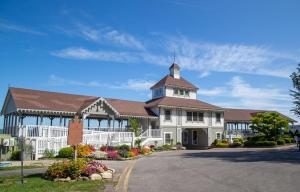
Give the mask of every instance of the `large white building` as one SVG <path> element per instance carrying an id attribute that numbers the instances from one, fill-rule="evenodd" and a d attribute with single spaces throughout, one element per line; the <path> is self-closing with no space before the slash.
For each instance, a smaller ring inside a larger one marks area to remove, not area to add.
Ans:
<path id="1" fill-rule="evenodd" d="M 143 145 L 155 144 L 159 145 L 164 144 L 175 144 L 180 141 L 184 146 L 191 148 L 205 148 L 211 145 L 215 139 L 221 139 L 225 132 L 234 132 L 236 135 L 244 131 L 249 133 L 249 125 L 252 114 L 262 111 L 234 109 L 226 109 L 197 100 L 197 94 L 198 88 L 189 82 L 180 75 L 180 67 L 176 64 L 172 64 L 169 69 L 169 74 L 167 75 L 151 87 L 152 95 L 152 99 L 145 102 L 141 102 L 107 98 L 60 93 L 19 88 L 9 88 L 1 113 L 4 117 L 4 133 L 18 137 L 21 135 L 25 136 L 34 147 L 35 151 L 36 157 L 40 157 L 45 149 L 53 149 L 57 152 L 62 147 L 67 146 L 68 121 L 78 115 L 84 120 L 84 129 L 83 142 L 99 146 L 102 145 L 116 145 L 124 143 L 130 144 L 135 138 L 131 132 L 128 132 L 130 118 L 137 119 L 142 130 L 141 138 Z"/>

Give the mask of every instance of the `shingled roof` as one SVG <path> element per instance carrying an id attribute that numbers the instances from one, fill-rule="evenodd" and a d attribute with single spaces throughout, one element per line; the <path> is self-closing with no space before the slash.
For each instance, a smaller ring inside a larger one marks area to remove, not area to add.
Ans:
<path id="1" fill-rule="evenodd" d="M 252 116 L 258 113 L 270 112 L 274 112 L 278 113 L 283 117 L 287 119 L 291 122 L 298 122 L 293 119 L 286 116 L 276 111 L 266 110 L 245 109 L 238 109 L 226 108 L 224 112 L 224 120 L 227 122 L 251 122 L 251 118 L 254 117 Z"/>
<path id="2" fill-rule="evenodd" d="M 101 97 L 79 95 L 62 93 L 53 92 L 36 90 L 19 88 L 10 88 L 9 91 L 12 97 L 16 107 L 18 109 L 42 110 L 57 111 L 76 113 L 87 107 L 93 103 Z M 112 107 L 118 111 L 120 115 L 137 116 L 152 117 L 156 116 L 150 110 L 145 108 L 145 103 L 143 102 L 130 101 L 117 99 L 105 98 L 105 99 Z"/>
<path id="3" fill-rule="evenodd" d="M 195 91 L 199 89 L 198 88 L 183 78 L 177 79 L 169 75 L 167 75 L 151 87 L 151 89 L 156 88 L 158 88 L 162 86 L 171 86 L 176 87 L 183 88 Z"/>
<path id="4" fill-rule="evenodd" d="M 145 106 L 149 107 L 164 106 L 176 107 L 189 108 L 193 108 L 203 110 L 223 110 L 222 108 L 214 105 L 209 104 L 199 100 L 193 99 L 189 99 L 170 97 L 162 97 L 160 98 L 151 100 L 146 102 L 147 105 Z"/>

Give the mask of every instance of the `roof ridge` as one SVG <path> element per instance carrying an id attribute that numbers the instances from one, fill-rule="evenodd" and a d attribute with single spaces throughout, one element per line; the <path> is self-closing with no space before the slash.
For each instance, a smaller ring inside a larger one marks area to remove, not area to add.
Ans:
<path id="1" fill-rule="evenodd" d="M 73 96 L 89 97 L 101 98 L 99 96 L 95 96 L 83 95 L 78 94 L 68 93 L 53 91 L 49 91 L 34 89 L 24 88 L 14 87 L 10 87 L 9 90 L 13 89 L 20 90 L 34 91 L 39 92 L 49 93 L 56 94 L 72 95 Z"/>

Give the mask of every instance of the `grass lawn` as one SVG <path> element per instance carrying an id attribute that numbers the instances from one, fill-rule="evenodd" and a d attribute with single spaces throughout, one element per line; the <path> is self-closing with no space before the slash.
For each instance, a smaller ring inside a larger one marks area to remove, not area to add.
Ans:
<path id="1" fill-rule="evenodd" d="M 21 166 L 13 166 L 9 167 L 4 167 L 0 168 L 0 171 L 16 170 L 20 170 L 21 168 Z M 32 165 L 30 166 L 25 166 L 22 168 L 26 169 L 41 168 L 42 168 L 46 166 Z"/>
<path id="2" fill-rule="evenodd" d="M 65 182 L 55 182 L 46 180 L 41 178 L 42 174 L 36 174 L 34 175 L 30 175 L 25 177 L 26 183 L 24 184 L 19 184 L 20 178 L 20 176 L 18 176 L 0 177 L 0 191 L 3 192 L 15 192 L 19 191 L 26 192 L 69 192 L 74 191 L 78 192 L 83 191 L 87 192 L 90 191 L 96 191 L 94 192 L 100 191 L 100 192 L 104 190 L 104 187 L 105 181 L 87 181 Z"/>

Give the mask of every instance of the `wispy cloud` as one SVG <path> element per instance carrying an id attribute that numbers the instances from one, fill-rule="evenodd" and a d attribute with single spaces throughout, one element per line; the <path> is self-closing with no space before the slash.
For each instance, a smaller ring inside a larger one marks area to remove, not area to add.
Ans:
<path id="1" fill-rule="evenodd" d="M 214 103 L 215 104 L 223 107 L 238 108 L 258 109 L 275 110 L 283 113 L 287 115 L 292 115 L 290 112 L 291 106 L 290 97 L 288 94 L 287 90 L 280 89 L 276 88 L 266 88 L 256 87 L 251 85 L 239 76 L 235 76 L 223 87 L 211 88 L 213 89 L 206 91 L 209 93 L 206 95 L 201 93 L 201 88 L 199 91 L 199 95 L 209 96 L 210 91 L 215 94 L 219 101 Z M 218 90 L 222 90 L 221 94 L 217 94 L 217 89 Z"/>
<path id="2" fill-rule="evenodd" d="M 150 80 L 136 79 L 129 79 L 125 82 L 121 83 L 120 82 L 108 83 L 104 82 L 102 83 L 96 80 L 87 82 L 71 80 L 52 74 L 49 78 L 48 83 L 49 85 L 54 86 L 67 86 L 72 85 L 76 86 L 89 87 L 95 87 L 113 89 L 133 90 L 134 91 L 148 91 L 151 86 L 152 86 L 154 82 Z"/>
<path id="3" fill-rule="evenodd" d="M 137 56 L 134 53 L 126 52 L 105 51 L 101 50 L 93 51 L 83 48 L 78 47 L 80 48 L 71 47 L 73 48 L 69 48 L 58 51 L 55 51 L 51 52 L 51 54 L 58 57 L 74 59 L 87 60 L 91 60 L 108 61 L 126 63 L 133 62 L 137 62 L 138 60 Z"/>
<path id="4" fill-rule="evenodd" d="M 119 84 L 120 85 L 112 85 L 111 88 L 124 89 L 131 90 L 135 90 L 137 91 L 142 90 L 149 91 L 150 87 L 154 84 L 154 81 L 145 80 L 133 79 L 129 79 L 127 82 Z"/>
<path id="5" fill-rule="evenodd" d="M 200 88 L 198 92 L 198 95 L 209 96 L 217 96 L 225 92 L 225 91 L 223 87 L 214 87 L 216 88 L 208 89 L 204 89 Z"/>
<path id="6" fill-rule="evenodd" d="M 143 43 L 139 40 L 134 35 L 114 29 L 115 28 L 104 26 L 106 27 L 98 26 L 91 26 L 78 22 L 72 27 L 71 28 L 73 29 L 65 28 L 67 27 L 56 26 L 55 29 L 67 35 L 72 37 L 77 36 L 89 41 L 101 44 L 105 44 L 122 47 L 131 49 L 140 50 L 145 50 L 145 47 Z"/>
<path id="7" fill-rule="evenodd" d="M 33 35 L 46 35 L 46 33 L 31 29 L 32 28 L 23 27 L 25 26 L 20 26 L 4 22 L 0 21 L 0 30 L 9 31 L 24 33 L 30 34 Z"/>
<path id="8" fill-rule="evenodd" d="M 184 37 L 177 38 L 172 38 L 169 44 L 167 44 L 170 49 L 175 49 L 177 57 L 177 62 L 184 68 L 188 70 L 195 70 L 200 72 L 200 76 L 205 77 L 211 72 L 232 72 L 263 75 L 281 77 L 288 77 L 292 70 L 291 64 L 296 63 L 299 58 L 292 55 L 284 54 L 276 52 L 267 47 L 263 46 L 236 44 L 218 44 L 198 42 L 192 41 Z"/>
<path id="9" fill-rule="evenodd" d="M 275 51 L 268 47 L 264 46 L 237 44 L 218 44 L 203 42 L 192 41 L 183 36 L 169 38 L 163 36 L 161 45 L 154 45 L 144 48 L 143 45 L 132 36 L 123 34 L 115 30 L 104 33 L 86 28 L 81 33 L 88 39 L 98 41 L 105 39 L 112 43 L 131 46 L 139 48 L 135 50 L 116 51 L 90 50 L 86 48 L 68 48 L 52 52 L 53 55 L 66 58 L 83 59 L 87 59 L 103 61 L 108 61 L 134 63 L 143 62 L 158 65 L 169 65 L 171 61 L 169 57 L 170 53 L 175 50 L 176 54 L 176 62 L 185 70 L 198 71 L 200 78 L 206 77 L 215 72 L 230 72 L 247 74 L 262 75 L 288 78 L 294 68 L 293 64 L 297 63 L 300 57 L 290 54 Z"/>

